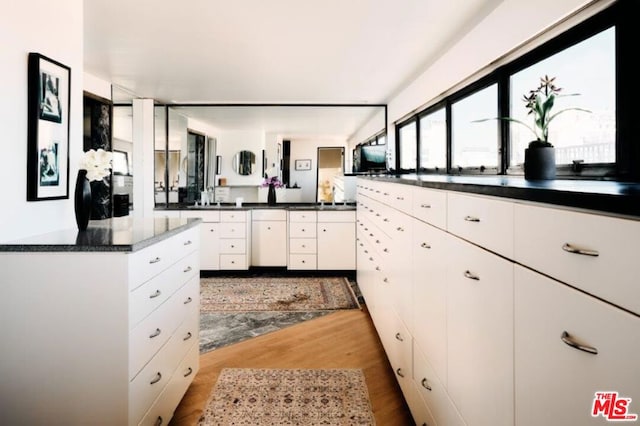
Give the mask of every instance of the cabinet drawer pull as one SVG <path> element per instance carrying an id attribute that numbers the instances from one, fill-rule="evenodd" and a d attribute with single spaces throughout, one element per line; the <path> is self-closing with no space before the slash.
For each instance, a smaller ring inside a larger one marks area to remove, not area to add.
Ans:
<path id="1" fill-rule="evenodd" d="M 189 366 L 187 373 L 184 374 L 183 377 L 187 377 L 193 373 L 193 369 L 190 367 Z"/>
<path id="2" fill-rule="evenodd" d="M 598 352 L 597 348 L 581 344 L 575 341 L 571 335 L 567 331 L 563 331 L 561 336 L 561 340 L 567 345 L 579 350 L 596 355 Z"/>
<path id="3" fill-rule="evenodd" d="M 388 253 L 389 251 L 386 247 L 385 249 L 384 247 L 383 252 Z"/>
<path id="4" fill-rule="evenodd" d="M 404 378 L 405 376 L 400 367 L 396 370 L 396 374 L 400 377 Z"/>
<path id="5" fill-rule="evenodd" d="M 381 270 L 379 266 L 376 266 L 375 269 L 376 271 L 380 271 Z"/>
<path id="6" fill-rule="evenodd" d="M 186 305 L 187 304 L 191 303 L 194 300 L 190 297 L 189 297 L 182 303 Z"/>
<path id="7" fill-rule="evenodd" d="M 479 281 L 480 279 L 480 277 L 479 276 L 474 274 L 468 270 L 467 269 L 464 273 L 464 276 L 469 279 Z"/>
<path id="8" fill-rule="evenodd" d="M 397 200 L 402 200 L 400 201 L 404 200 L 404 197 L 396 197 Z"/>
<path id="9" fill-rule="evenodd" d="M 186 273 L 190 272 L 192 269 L 192 267 L 190 266 L 186 266 L 188 267 L 184 269 L 183 272 Z"/>
<path id="10" fill-rule="evenodd" d="M 422 248 L 431 249 L 431 246 L 425 242 L 424 241 L 421 245 Z"/>
<path id="11" fill-rule="evenodd" d="M 267 227 L 267 230 L 271 230 L 271 227 Z"/>
<path id="12" fill-rule="evenodd" d="M 300 247 L 305 248 L 306 248 L 306 244 L 305 246 L 304 244 Z M 362 245 L 362 244 L 361 243 L 361 245 Z"/>
<path id="13" fill-rule="evenodd" d="M 431 208 L 431 205 L 429 204 L 421 204 L 421 208 Z"/>
<path id="14" fill-rule="evenodd" d="M 369 257 L 369 260 L 371 261 L 375 260 L 371 257 Z"/>
<path id="15" fill-rule="evenodd" d="M 463 219 L 466 221 L 471 222 L 480 222 L 480 218 L 475 217 L 471 216 L 467 216 Z"/>
<path id="16" fill-rule="evenodd" d="M 158 416 L 158 417 L 155 423 L 156 426 L 161 426 L 163 424 L 163 420 L 162 416 Z"/>
<path id="17" fill-rule="evenodd" d="M 573 246 L 568 243 L 565 243 L 562 247 L 563 250 L 567 252 L 582 255 L 595 257 L 599 256 L 599 252 L 595 250 L 583 249 L 578 248 Z"/>
<path id="18" fill-rule="evenodd" d="M 396 333 L 395 337 L 398 341 L 402 342 L 405 340 L 401 337 L 403 336 L 398 332 L 399 333 Z"/>
<path id="19" fill-rule="evenodd" d="M 388 283 L 389 281 L 387 277 L 386 276 L 383 280 L 384 283 Z"/>
<path id="20" fill-rule="evenodd" d="M 401 227 L 396 228 L 397 231 L 404 232 L 404 229 Z"/>
<path id="21" fill-rule="evenodd" d="M 431 385 L 430 387 L 426 378 L 423 378 L 421 382 L 421 385 L 426 389 L 429 391 L 432 391 Z"/>
<path id="22" fill-rule="evenodd" d="M 153 332 L 150 336 L 149 334 L 149 338 L 154 338 L 160 335 L 161 333 L 161 329 L 157 328 L 155 332 Z"/>
<path id="23" fill-rule="evenodd" d="M 215 229 L 210 229 L 210 232 L 215 232 Z"/>
<path id="24" fill-rule="evenodd" d="M 150 264 L 154 264 L 160 262 L 160 257 L 157 257 L 149 261 Z"/>
<path id="25" fill-rule="evenodd" d="M 383 220 L 384 222 L 388 222 L 390 220 L 388 218 L 384 218 Z"/>
<path id="26" fill-rule="evenodd" d="M 161 292 L 158 288 L 155 292 L 155 293 L 152 294 L 148 297 L 151 299 L 155 298 L 161 295 Z"/>
<path id="27" fill-rule="evenodd" d="M 191 332 L 188 332 L 184 338 L 183 337 L 183 341 L 187 341 L 188 340 L 193 336 Z"/>
<path id="28" fill-rule="evenodd" d="M 183 245 L 186 246 L 191 245 L 192 243 L 192 241 L 190 240 L 188 240 L 184 242 Z"/>
<path id="29" fill-rule="evenodd" d="M 157 371 L 156 376 L 150 383 L 150 385 L 152 385 L 159 382 L 162 378 L 162 376 L 160 372 L 158 372 Z"/>
<path id="30" fill-rule="evenodd" d="M 305 263 L 307 262 L 304 260 L 302 260 L 303 265 Z"/>

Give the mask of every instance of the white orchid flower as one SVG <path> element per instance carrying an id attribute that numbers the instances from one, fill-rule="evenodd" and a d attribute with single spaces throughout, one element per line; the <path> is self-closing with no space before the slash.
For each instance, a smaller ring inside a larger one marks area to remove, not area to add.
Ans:
<path id="1" fill-rule="evenodd" d="M 87 179 L 90 181 L 99 181 L 110 174 L 112 158 L 112 152 L 101 149 L 96 150 L 92 149 L 84 153 L 84 155 L 80 164 L 80 169 L 83 169 L 87 171 Z"/>

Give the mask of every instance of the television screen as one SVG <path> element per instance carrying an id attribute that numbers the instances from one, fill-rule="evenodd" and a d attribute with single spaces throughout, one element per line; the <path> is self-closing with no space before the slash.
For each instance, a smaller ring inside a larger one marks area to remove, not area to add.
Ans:
<path id="1" fill-rule="evenodd" d="M 361 145 L 360 166 L 360 171 L 381 170 L 386 170 L 386 149 L 387 147 L 385 143 L 384 145 Z"/>

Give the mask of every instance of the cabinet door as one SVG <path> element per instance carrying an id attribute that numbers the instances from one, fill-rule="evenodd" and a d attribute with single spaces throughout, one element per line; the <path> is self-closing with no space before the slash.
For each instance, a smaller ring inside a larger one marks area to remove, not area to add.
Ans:
<path id="1" fill-rule="evenodd" d="M 516 266 L 515 273 L 515 408 L 517 425 L 601 425 L 608 422 L 602 416 L 592 417 L 592 407 L 596 392 L 618 392 L 619 398 L 632 398 L 628 413 L 640 414 L 640 369 L 638 359 L 640 351 L 640 318 L 530 270 Z M 573 342 L 596 349 L 597 355 L 569 345 Z"/>
<path id="2" fill-rule="evenodd" d="M 201 270 L 219 270 L 219 223 L 212 223 L 204 222 L 200 224 L 201 240 L 201 245 L 200 249 L 201 261 L 200 259 L 201 266 Z"/>
<path id="3" fill-rule="evenodd" d="M 450 256 L 447 273 L 448 304 L 447 309 L 448 344 L 448 371 L 447 384 L 450 395 L 467 423 L 476 426 L 513 426 L 514 419 L 513 412 L 513 263 L 455 237 L 449 237 L 448 242 Z"/>
<path id="4" fill-rule="evenodd" d="M 252 227 L 251 266 L 287 266 L 287 221 L 258 221 L 252 223 Z"/>
<path id="5" fill-rule="evenodd" d="M 322 223 L 318 222 L 317 235 L 317 268 L 320 270 L 354 270 L 356 266 L 355 262 L 356 258 L 355 241 L 355 223 L 351 222 L 347 223 Z"/>

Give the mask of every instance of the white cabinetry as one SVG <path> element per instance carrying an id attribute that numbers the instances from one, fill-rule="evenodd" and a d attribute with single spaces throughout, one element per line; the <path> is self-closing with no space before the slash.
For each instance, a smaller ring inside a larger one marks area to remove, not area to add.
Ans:
<path id="1" fill-rule="evenodd" d="M 304 210 L 302 211 L 289 211 L 289 255 L 288 268 L 292 270 L 315 270 L 317 267 L 317 243 L 316 232 L 317 212 Z"/>
<path id="2" fill-rule="evenodd" d="M 224 210 L 219 213 L 221 218 L 220 225 L 220 269 L 225 270 L 245 270 L 249 268 L 250 263 L 251 245 L 250 230 L 251 232 L 251 215 L 250 211 L 244 210 L 234 210 L 226 211 Z"/>
<path id="3" fill-rule="evenodd" d="M 137 251 L 100 251 L 0 252 L 0 267 L 3 272 L 0 303 L 0 321 L 7 326 L 1 329 L 0 372 L 4 385 L 0 387 L 0 423 L 4 424 L 127 425 L 169 423 L 175 409 L 199 369 L 198 337 L 199 329 L 199 229 L 192 227 Z M 134 225 L 132 234 L 145 232 Z"/>
<path id="4" fill-rule="evenodd" d="M 198 217 L 202 219 L 200 226 L 200 268 L 203 270 L 216 270 L 220 269 L 219 252 L 219 233 L 220 211 L 214 210 L 184 210 L 180 212 L 180 216 L 184 218 L 191 218 Z"/>
<path id="5" fill-rule="evenodd" d="M 252 266 L 267 266 L 265 267 L 279 266 L 283 267 L 287 265 L 287 211 L 274 209 L 260 210 L 252 210 L 252 223 L 251 240 L 252 238 L 251 263 Z"/>
<path id="6" fill-rule="evenodd" d="M 354 270 L 356 267 L 355 232 L 355 211 L 317 211 L 317 270 Z"/>

